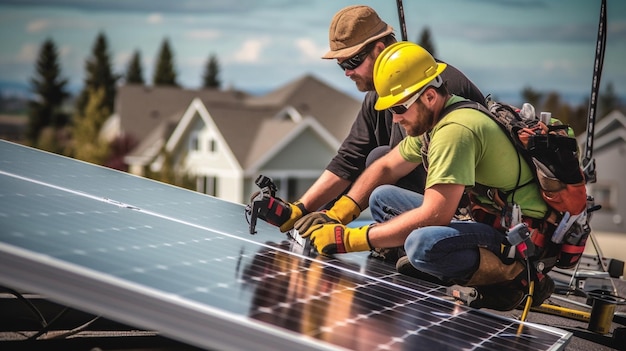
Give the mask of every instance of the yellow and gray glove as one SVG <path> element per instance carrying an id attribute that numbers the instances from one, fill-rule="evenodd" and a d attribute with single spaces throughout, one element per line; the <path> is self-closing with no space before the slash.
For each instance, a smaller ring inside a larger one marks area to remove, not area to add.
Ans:
<path id="1" fill-rule="evenodd" d="M 308 212 L 304 206 L 300 201 L 296 201 L 293 203 L 287 203 L 291 209 L 291 213 L 288 219 L 284 223 L 280 225 L 280 232 L 286 232 L 290 230 L 294 227 L 294 223 L 298 220 L 304 215 L 308 214 Z"/>
<path id="2" fill-rule="evenodd" d="M 332 255 L 336 253 L 342 253 L 362 251 L 368 251 L 372 249 L 369 243 L 368 233 L 371 226 L 368 225 L 357 228 L 350 228 L 340 224 L 318 224 L 309 228 L 307 232 L 299 234 L 304 238 L 309 238 L 311 243 L 321 255 Z"/>
<path id="3" fill-rule="evenodd" d="M 355 201 L 346 195 L 342 195 L 334 204 L 331 209 L 321 212 L 313 212 L 304 216 L 296 221 L 295 222 L 294 227 L 301 235 L 309 230 L 312 226 L 320 224 L 327 224 L 331 223 L 338 224 L 343 224 L 345 225 L 351 222 L 359 216 L 361 212 L 361 209 Z"/>

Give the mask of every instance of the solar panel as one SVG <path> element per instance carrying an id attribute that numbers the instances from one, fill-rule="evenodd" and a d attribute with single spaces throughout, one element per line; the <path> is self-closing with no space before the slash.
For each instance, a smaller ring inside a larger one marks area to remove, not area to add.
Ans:
<path id="1" fill-rule="evenodd" d="M 39 293 L 54 301 L 139 328 L 158 331 L 164 335 L 191 345 L 209 349 L 274 350 L 331 350 L 340 349 L 363 350 L 448 349 L 486 350 L 559 350 L 565 347 L 572 334 L 562 330 L 518 321 L 456 304 L 445 298 L 443 287 L 398 275 L 391 266 L 364 253 L 350 254 L 329 258 L 301 255 L 292 241 L 264 222 L 257 223 L 257 235 L 249 235 L 242 205 L 223 201 L 212 197 L 0 140 L 0 267 L 0 285 Z"/>

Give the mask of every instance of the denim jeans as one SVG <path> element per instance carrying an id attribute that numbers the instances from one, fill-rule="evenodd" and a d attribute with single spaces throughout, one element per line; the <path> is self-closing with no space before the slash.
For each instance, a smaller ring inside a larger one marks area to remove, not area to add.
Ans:
<path id="1" fill-rule="evenodd" d="M 423 166 L 419 165 L 408 174 L 397 181 L 396 185 L 405 189 L 406 189 L 423 194 L 424 190 L 424 186 L 426 177 L 426 172 Z M 369 167 L 374 161 L 388 153 L 392 148 L 389 146 L 378 146 L 371 151 L 368 155 L 366 159 L 366 167 Z"/>
<path id="2" fill-rule="evenodd" d="M 460 221 L 454 220 L 447 226 L 430 226 L 417 228 L 410 233 L 405 242 L 404 247 L 412 265 L 419 270 L 430 274 L 444 281 L 466 282 L 477 269 L 479 262 L 479 254 L 478 247 L 485 247 L 497 254 L 500 250 L 500 245 L 503 241 L 504 235 L 488 225 L 471 221 Z M 384 222 L 399 214 L 421 206 L 423 202 L 423 195 L 392 185 L 383 185 L 375 189 L 370 197 L 369 204 L 373 219 L 377 222 Z"/>

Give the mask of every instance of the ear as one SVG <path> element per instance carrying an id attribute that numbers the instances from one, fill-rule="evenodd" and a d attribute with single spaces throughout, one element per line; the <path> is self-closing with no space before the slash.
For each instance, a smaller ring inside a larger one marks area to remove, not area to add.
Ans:
<path id="1" fill-rule="evenodd" d="M 432 106 L 432 105 L 436 100 L 438 96 L 438 95 L 435 89 L 431 87 L 430 87 L 425 90 L 420 98 L 424 98 L 423 102 L 428 106 Z"/>
<path id="2" fill-rule="evenodd" d="M 381 41 L 378 41 L 375 45 L 372 51 L 374 54 L 374 58 L 377 58 L 380 53 L 386 48 L 385 44 Z"/>

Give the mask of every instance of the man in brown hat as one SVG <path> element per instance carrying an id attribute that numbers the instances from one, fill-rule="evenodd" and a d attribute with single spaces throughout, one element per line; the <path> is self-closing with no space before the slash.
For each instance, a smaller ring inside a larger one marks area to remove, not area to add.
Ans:
<path id="1" fill-rule="evenodd" d="M 336 60 L 346 76 L 354 81 L 359 91 L 367 92 L 360 111 L 353 124 L 349 135 L 343 142 L 337 154 L 331 161 L 324 172 L 299 200 L 291 204 L 291 217 L 279 227 L 284 232 L 292 229 L 295 222 L 305 214 L 326 207 L 334 202 L 351 201 L 346 196 L 341 197 L 370 163 L 387 152 L 401 141 L 406 135 L 404 129 L 394 122 L 391 112 L 375 110 L 374 105 L 378 97 L 373 84 L 373 67 L 377 57 L 386 47 L 396 42 L 392 27 L 383 21 L 371 7 L 360 5 L 345 7 L 335 14 L 330 24 L 329 35 L 330 50 L 322 58 Z M 448 69 L 441 75 L 450 92 L 477 102 L 484 104 L 484 96 L 476 86 L 456 68 L 448 65 Z M 422 193 L 424 189 L 425 170 L 420 166 L 398 182 L 399 186 Z M 392 250 L 374 254 L 393 262 L 404 253 Z M 328 213 L 330 215 L 345 218 L 353 214 Z"/>

